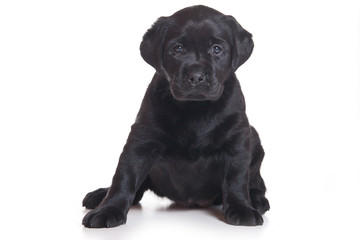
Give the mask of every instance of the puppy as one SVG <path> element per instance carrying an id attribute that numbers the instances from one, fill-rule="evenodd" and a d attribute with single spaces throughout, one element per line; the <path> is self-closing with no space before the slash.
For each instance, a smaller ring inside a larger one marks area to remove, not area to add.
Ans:
<path id="1" fill-rule="evenodd" d="M 83 218 L 83 226 L 93 228 L 114 227 L 125 223 L 130 206 L 139 203 L 145 190 L 151 190 L 160 196 L 169 198 L 181 206 L 196 206 L 205 207 L 215 204 L 222 204 L 222 211 L 228 224 L 252 226 L 263 224 L 262 216 L 270 207 L 265 195 L 266 188 L 259 171 L 264 154 L 257 131 L 250 125 L 245 112 L 245 100 L 234 72 L 250 57 L 254 46 L 251 34 L 241 27 L 233 17 L 224 15 L 216 10 L 203 6 L 194 6 L 179 11 L 169 17 L 162 17 L 157 20 L 144 36 L 140 48 L 143 59 L 155 68 L 156 72 L 147 90 L 137 117 L 122 153 L 110 188 L 102 188 L 87 194 L 83 201 L 83 206 L 92 210 Z"/>

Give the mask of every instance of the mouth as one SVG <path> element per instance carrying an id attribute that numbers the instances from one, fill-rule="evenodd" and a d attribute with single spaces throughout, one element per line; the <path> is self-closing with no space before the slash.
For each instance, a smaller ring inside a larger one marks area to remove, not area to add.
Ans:
<path id="1" fill-rule="evenodd" d="M 213 86 L 208 89 L 204 89 L 193 87 L 186 87 L 180 86 L 173 81 L 171 81 L 170 84 L 170 90 L 172 95 L 176 100 L 181 101 L 217 101 L 221 96 L 223 91 L 223 87 L 221 84 L 217 84 Z"/>
<path id="2" fill-rule="evenodd" d="M 183 97 L 179 98 L 178 98 L 173 95 L 175 99 L 179 100 L 180 101 L 203 101 L 210 100 L 210 98 L 209 97 L 202 94 L 190 93 L 192 94 L 189 94 Z"/>

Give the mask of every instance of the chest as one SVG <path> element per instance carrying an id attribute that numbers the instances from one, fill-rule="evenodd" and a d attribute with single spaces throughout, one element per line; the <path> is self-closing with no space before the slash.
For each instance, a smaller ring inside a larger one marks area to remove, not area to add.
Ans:
<path id="1" fill-rule="evenodd" d="M 223 118 L 218 117 L 206 118 L 199 120 L 188 119 L 185 117 L 172 118 L 167 121 L 165 125 L 161 126 L 167 137 L 165 143 L 167 149 L 166 154 L 168 158 L 179 158 L 183 161 L 197 161 L 201 162 L 202 157 L 206 158 L 211 156 L 215 156 L 222 153 L 226 149 L 231 146 L 236 142 L 237 136 L 239 136 L 239 125 L 240 121 L 238 115 L 234 114 Z M 228 146 L 224 148 L 225 145 Z"/>

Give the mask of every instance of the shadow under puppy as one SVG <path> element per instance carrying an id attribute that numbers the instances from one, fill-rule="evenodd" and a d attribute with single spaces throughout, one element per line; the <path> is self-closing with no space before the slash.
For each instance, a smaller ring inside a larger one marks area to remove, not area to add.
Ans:
<path id="1" fill-rule="evenodd" d="M 266 187 L 260 173 L 260 168 L 264 153 L 257 131 L 250 125 L 245 112 L 245 100 L 234 72 L 251 56 L 253 48 L 252 35 L 240 26 L 233 17 L 224 15 L 216 10 L 203 6 L 194 6 L 179 11 L 169 17 L 162 17 L 157 20 L 144 36 L 140 48 L 142 56 L 146 62 L 155 68 L 156 72 L 147 90 L 135 122 L 132 126 L 127 142 L 122 153 L 110 188 L 101 188 L 87 194 L 83 201 L 85 207 L 92 209 L 83 219 L 83 226 L 95 228 L 118 226 L 125 223 L 130 207 L 140 201 L 145 191 L 150 189 L 158 195 L 167 197 L 182 206 L 198 206 L 205 207 L 214 204 L 223 204 L 222 211 L 228 224 L 253 226 L 263 224 L 262 214 L 271 208 L 265 196 Z"/>

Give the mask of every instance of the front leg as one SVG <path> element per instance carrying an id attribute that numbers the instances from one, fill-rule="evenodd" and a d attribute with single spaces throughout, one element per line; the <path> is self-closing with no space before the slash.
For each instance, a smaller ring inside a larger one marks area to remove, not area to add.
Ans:
<path id="1" fill-rule="evenodd" d="M 250 160 L 250 154 L 246 147 L 240 149 L 241 151 L 233 157 L 229 157 L 226 161 L 225 159 L 226 164 L 223 185 L 223 213 L 228 223 L 234 225 L 240 225 L 249 226 L 262 225 L 263 221 L 261 216 L 256 209 L 253 208 L 251 203 L 249 191 Z"/>
<path id="2" fill-rule="evenodd" d="M 145 179 L 156 159 L 157 159 L 158 149 L 157 145 L 152 142 L 148 142 L 141 136 L 145 136 L 138 130 L 144 130 L 144 127 L 139 127 L 135 124 L 132 129 L 127 142 L 121 155 L 119 161 L 111 186 L 108 191 L 106 196 L 97 208 L 87 214 L 83 219 L 83 226 L 93 228 L 114 227 L 126 223 L 127 214 L 133 202 L 135 195 L 141 184 Z"/>
<path id="3" fill-rule="evenodd" d="M 141 178 L 140 174 L 134 172 L 131 168 L 126 162 L 130 161 L 130 157 L 125 157 L 127 153 L 124 151 L 119 160 L 119 163 L 117 169 L 113 178 L 112 184 L 107 194 L 103 200 L 96 209 L 88 213 L 83 219 L 83 226 L 93 228 L 114 227 L 126 223 L 126 219 L 127 213 L 130 208 L 132 200 L 134 197 L 134 193 L 136 186 L 136 180 Z"/>

